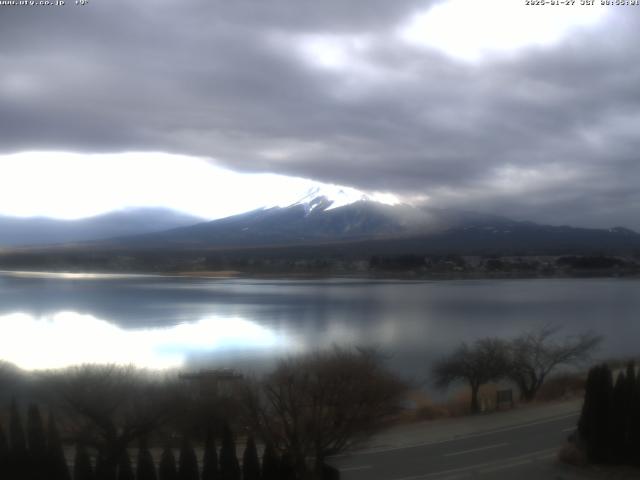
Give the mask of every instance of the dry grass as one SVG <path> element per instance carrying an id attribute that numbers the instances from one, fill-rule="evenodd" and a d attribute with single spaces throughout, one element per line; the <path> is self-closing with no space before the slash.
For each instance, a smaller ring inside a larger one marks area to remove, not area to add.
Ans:
<path id="1" fill-rule="evenodd" d="M 536 402 L 545 402 L 575 398 L 583 395 L 586 381 L 586 377 L 584 373 L 567 373 L 555 376 L 546 381 L 541 388 L 537 395 Z"/>
<path id="2" fill-rule="evenodd" d="M 588 462 L 585 453 L 581 450 L 573 443 L 565 443 L 558 452 L 557 458 L 559 462 L 560 462 L 575 466 L 582 467 L 586 466 Z"/>
<path id="3" fill-rule="evenodd" d="M 432 405 L 424 405 L 421 407 L 416 409 L 414 413 L 414 418 L 419 421 L 427 421 L 450 417 L 450 413 L 445 406 L 430 404 Z"/>
<path id="4" fill-rule="evenodd" d="M 471 393 L 469 388 L 463 387 L 451 393 L 445 401 L 437 402 L 430 398 L 428 394 L 419 390 L 410 391 L 406 399 L 412 406 L 399 415 L 393 423 L 408 423 L 414 421 L 425 421 L 465 416 L 470 414 Z M 537 404 L 581 397 L 584 393 L 584 389 L 586 378 L 584 373 L 563 373 L 550 378 L 542 387 L 535 402 Z M 486 412 L 496 411 L 497 391 L 505 387 L 495 384 L 488 384 L 481 387 L 479 395 L 481 411 Z M 513 389 L 515 403 L 518 404 L 518 394 L 517 389 Z"/>
<path id="5" fill-rule="evenodd" d="M 449 412 L 450 416 L 456 417 L 470 414 L 471 393 L 469 388 L 462 388 L 452 394 L 444 406 Z M 481 387 L 479 393 L 479 398 L 481 411 L 494 411 L 496 408 L 496 402 L 497 392 L 499 388 L 497 384 L 486 384 Z"/>
<path id="6" fill-rule="evenodd" d="M 407 396 L 408 402 L 412 404 L 413 408 L 408 409 L 395 420 L 398 422 L 404 423 L 414 421 L 422 421 L 435 420 L 443 418 L 460 417 L 468 415 L 470 411 L 471 394 L 469 388 L 461 388 L 450 395 L 448 399 L 443 402 L 435 402 L 424 392 L 417 390 L 410 391 Z M 493 384 L 484 385 L 480 390 L 480 400 L 483 411 L 493 411 L 496 407 L 496 398 L 498 386 Z"/>
<path id="7" fill-rule="evenodd" d="M 388 425 L 392 425 L 412 423 L 416 421 L 434 420 L 440 418 L 448 417 L 448 412 L 442 406 L 435 404 L 431 398 L 423 391 L 419 390 L 410 390 L 406 395 L 406 401 L 410 406 L 401 412 L 388 422 Z"/>

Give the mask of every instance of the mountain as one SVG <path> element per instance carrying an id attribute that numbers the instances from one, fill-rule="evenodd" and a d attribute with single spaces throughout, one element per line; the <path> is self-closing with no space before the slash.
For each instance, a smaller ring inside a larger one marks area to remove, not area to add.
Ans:
<path id="1" fill-rule="evenodd" d="M 477 275 L 520 272 L 532 275 L 564 275 L 571 271 L 582 273 L 586 270 L 615 274 L 640 272 L 640 234 L 624 228 L 594 229 L 544 225 L 471 212 L 431 209 L 399 204 L 384 204 L 365 197 L 338 198 L 322 195 L 307 197 L 287 206 L 273 206 L 217 220 L 142 234 L 114 236 L 115 227 L 125 232 L 144 228 L 157 229 L 160 223 L 150 221 L 153 216 L 143 216 L 145 220 L 135 221 L 135 211 L 115 214 L 78 223 L 86 228 L 83 232 L 73 231 L 75 240 L 80 234 L 97 236 L 96 223 L 111 226 L 102 230 L 103 240 L 0 250 L 0 270 L 127 272 L 209 272 L 237 271 L 255 274 L 309 273 L 330 275 L 348 272 L 362 274 L 385 272 L 415 271 L 425 275 Z M 54 238 L 54 231 L 40 232 L 41 242 L 61 241 L 61 234 Z M 191 223 L 194 218 L 184 218 L 185 223 Z"/>
<path id="2" fill-rule="evenodd" d="M 290 206 L 265 208 L 226 218 L 150 234 L 113 239 L 102 245 L 123 249 L 185 249 L 202 250 L 215 249 L 238 250 L 287 247 L 292 255 L 298 247 L 312 256 L 312 250 L 352 255 L 379 254 L 421 254 L 444 253 L 471 254 L 557 254 L 591 252 L 640 252 L 640 234 L 620 227 L 606 230 L 544 225 L 471 212 L 430 209 L 400 204 L 384 204 L 365 197 L 353 199 L 351 203 L 322 195 L 311 198 L 307 197 Z"/>
<path id="3" fill-rule="evenodd" d="M 117 239 L 107 242 L 113 245 L 127 246 L 208 248 L 213 247 L 250 247 L 318 243 L 324 243 L 391 238 L 419 233 L 435 232 L 440 227 L 437 219 L 425 210 L 406 205 L 389 205 L 362 198 L 349 203 L 344 201 L 336 207 L 336 201 L 324 195 L 304 200 L 287 207 L 264 208 L 221 219 L 157 233 Z"/>
<path id="4" fill-rule="evenodd" d="M 0 216 L 0 246 L 28 246 L 80 242 L 156 232 L 193 224 L 201 222 L 201 218 L 180 213 L 172 210 L 160 208 L 132 208 L 88 218 L 76 220 L 62 220 L 40 217 L 20 218 L 16 217 Z"/>

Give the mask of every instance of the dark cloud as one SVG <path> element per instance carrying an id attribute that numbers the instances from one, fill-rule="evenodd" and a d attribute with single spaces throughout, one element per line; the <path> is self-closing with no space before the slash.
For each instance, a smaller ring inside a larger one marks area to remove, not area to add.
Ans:
<path id="1" fill-rule="evenodd" d="M 533 220 L 599 226 L 622 224 L 639 228 L 640 176 L 638 121 L 640 117 L 640 55 L 636 46 L 640 36 L 640 10 L 622 7 L 600 26 L 577 32 L 555 46 L 524 49 L 512 55 L 474 64 L 455 60 L 437 51 L 411 47 L 392 34 L 414 12 L 435 3 L 415 0 L 233 1 L 204 0 L 190 2 L 91 0 L 86 7 L 0 7 L 0 151 L 47 150 L 98 152 L 148 150 L 208 156 L 235 170 L 274 172 L 428 198 L 433 205 L 482 210 Z M 344 46 L 346 55 L 315 64 L 307 60 L 318 42 Z"/>

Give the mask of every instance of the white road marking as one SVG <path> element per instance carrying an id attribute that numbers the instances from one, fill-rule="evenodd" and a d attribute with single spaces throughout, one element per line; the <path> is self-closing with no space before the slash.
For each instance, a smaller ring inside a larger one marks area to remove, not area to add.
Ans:
<path id="1" fill-rule="evenodd" d="M 537 456 L 537 457 L 520 460 L 499 465 L 479 470 L 482 474 L 495 472 L 519 466 L 531 464 L 536 460 L 546 460 L 554 458 L 556 456 L 556 452 L 548 454 Z"/>
<path id="2" fill-rule="evenodd" d="M 511 426 L 489 431 L 474 434 L 464 435 L 444 440 L 432 441 L 418 443 L 394 447 L 388 447 L 372 448 L 367 450 L 363 450 L 346 454 L 335 455 L 331 458 L 352 457 L 375 454 L 403 450 L 453 442 L 473 438 L 522 429 L 547 423 L 551 423 L 573 417 L 578 416 L 580 412 L 573 413 L 538 421 Z"/>
<path id="3" fill-rule="evenodd" d="M 562 430 L 562 433 L 570 432 L 574 432 L 576 429 L 576 427 L 572 427 Z"/>
<path id="4" fill-rule="evenodd" d="M 480 464 L 425 474 L 411 476 L 392 479 L 395 480 L 426 480 L 435 477 L 441 477 L 444 475 L 448 475 L 461 474 L 467 472 L 475 471 L 480 469 L 501 468 L 507 468 L 520 465 L 530 460 L 538 458 L 546 458 L 553 455 L 558 450 L 555 448 L 542 450 L 519 456 L 509 458 L 499 461 L 488 462 Z"/>
<path id="5" fill-rule="evenodd" d="M 373 467 L 369 465 L 365 465 L 367 466 L 357 466 L 341 468 L 338 469 L 342 472 L 346 472 L 362 470 L 370 469 Z"/>
<path id="6" fill-rule="evenodd" d="M 455 452 L 453 453 L 445 454 L 442 456 L 448 457 L 457 456 L 466 454 L 485 450 L 498 448 L 503 447 L 508 445 L 508 443 L 499 443 L 501 444 L 496 444 L 467 450 Z"/>

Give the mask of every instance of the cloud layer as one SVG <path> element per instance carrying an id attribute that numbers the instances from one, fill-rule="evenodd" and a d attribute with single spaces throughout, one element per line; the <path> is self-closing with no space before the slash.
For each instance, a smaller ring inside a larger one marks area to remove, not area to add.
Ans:
<path id="1" fill-rule="evenodd" d="M 0 7 L 0 153 L 40 150 L 98 153 L 155 151 L 211 158 L 219 165 L 239 171 L 284 174 L 424 199 L 436 206 L 482 210 L 530 220 L 598 226 L 623 225 L 639 228 L 640 181 L 638 119 L 640 115 L 640 61 L 637 45 L 640 35 L 640 7 L 614 7 L 598 12 L 576 4 L 573 15 L 556 13 L 550 5 L 544 15 L 505 11 L 503 0 L 485 1 L 487 15 L 474 14 L 462 0 L 444 2 L 405 0 L 248 1 L 194 0 L 189 2 L 93 0 L 86 7 Z M 432 30 L 420 38 L 420 28 L 428 28 L 433 6 L 449 8 L 447 38 Z M 524 18 L 537 23 L 523 35 Z M 485 47 L 469 50 L 466 40 Z"/>

